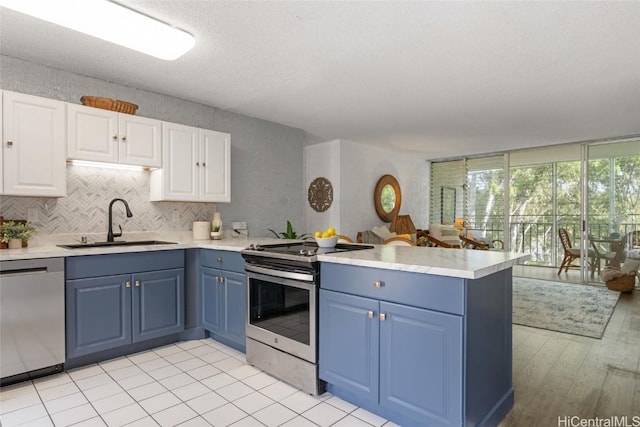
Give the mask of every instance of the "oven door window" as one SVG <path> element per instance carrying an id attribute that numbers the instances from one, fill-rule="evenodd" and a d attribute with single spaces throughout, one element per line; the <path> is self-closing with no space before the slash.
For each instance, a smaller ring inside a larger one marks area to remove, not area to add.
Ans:
<path id="1" fill-rule="evenodd" d="M 249 312 L 249 323 L 254 326 L 291 339 L 306 345 L 310 345 L 310 290 L 273 282 L 252 277 L 249 281 L 249 299 L 250 303 Z"/>

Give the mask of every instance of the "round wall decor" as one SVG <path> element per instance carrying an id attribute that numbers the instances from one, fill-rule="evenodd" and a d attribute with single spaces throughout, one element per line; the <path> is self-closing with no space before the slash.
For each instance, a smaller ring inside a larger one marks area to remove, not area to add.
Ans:
<path id="1" fill-rule="evenodd" d="M 333 190 L 331 182 L 327 179 L 323 177 L 318 177 L 311 182 L 308 191 L 308 202 L 313 209 L 318 212 L 324 212 L 330 207 L 333 201 Z"/>

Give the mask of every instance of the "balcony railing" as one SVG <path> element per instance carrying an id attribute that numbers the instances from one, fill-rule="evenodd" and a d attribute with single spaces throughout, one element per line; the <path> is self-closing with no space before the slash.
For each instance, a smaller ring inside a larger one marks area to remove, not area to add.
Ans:
<path id="1" fill-rule="evenodd" d="M 581 235 L 580 217 L 576 215 L 560 215 L 554 219 L 552 216 L 525 216 L 519 215 L 510 217 L 509 234 L 508 240 L 512 251 L 531 253 L 531 259 L 528 263 L 529 265 L 552 266 L 558 266 L 563 254 L 563 250 L 558 238 L 557 228 L 566 228 L 575 247 L 579 246 Z M 624 236 L 629 232 L 640 229 L 640 214 L 624 215 L 625 221 L 618 224 L 611 224 L 608 218 L 600 217 L 590 217 L 587 235 L 597 237 L 607 237 L 614 233 Z M 482 225 L 477 224 L 472 217 L 470 221 L 470 230 L 478 231 L 491 240 L 497 239 L 505 241 L 502 221 L 502 217 L 484 217 Z"/>

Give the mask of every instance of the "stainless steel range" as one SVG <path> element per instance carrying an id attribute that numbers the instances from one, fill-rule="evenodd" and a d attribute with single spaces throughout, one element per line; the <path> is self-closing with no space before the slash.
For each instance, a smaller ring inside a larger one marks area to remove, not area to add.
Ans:
<path id="1" fill-rule="evenodd" d="M 338 244 L 335 248 L 318 248 L 316 244 L 311 242 L 261 245 L 251 245 L 240 252 L 246 261 L 245 268 L 248 294 L 246 358 L 249 363 L 313 395 L 324 393 L 325 383 L 318 379 L 317 370 L 317 350 L 319 263 L 316 254 L 341 252 L 373 248 L 367 245 Z"/>

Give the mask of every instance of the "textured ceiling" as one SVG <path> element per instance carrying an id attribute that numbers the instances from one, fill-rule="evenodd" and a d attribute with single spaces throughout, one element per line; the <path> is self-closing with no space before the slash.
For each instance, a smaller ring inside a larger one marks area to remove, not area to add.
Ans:
<path id="1" fill-rule="evenodd" d="M 0 9 L 0 45 L 2 54 L 77 73 L 174 96 L 302 129 L 321 140 L 346 139 L 411 151 L 426 159 L 479 154 L 526 147 L 640 134 L 640 1 L 472 2 L 365 2 L 333 2 L 297 1 L 285 2 L 120 0 L 125 5 L 191 32 L 197 41 L 194 49 L 176 61 L 168 63 L 6 10 Z"/>

